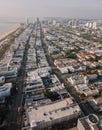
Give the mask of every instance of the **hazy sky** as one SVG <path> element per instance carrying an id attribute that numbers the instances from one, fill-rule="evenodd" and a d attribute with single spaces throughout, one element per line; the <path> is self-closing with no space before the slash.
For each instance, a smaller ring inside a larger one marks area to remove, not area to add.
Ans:
<path id="1" fill-rule="evenodd" d="M 7 16 L 10 17 L 27 17 L 25 16 L 34 17 L 47 16 L 68 17 L 73 17 L 92 18 L 102 18 L 102 0 L 0 0 L 0 16 L 3 17 Z"/>

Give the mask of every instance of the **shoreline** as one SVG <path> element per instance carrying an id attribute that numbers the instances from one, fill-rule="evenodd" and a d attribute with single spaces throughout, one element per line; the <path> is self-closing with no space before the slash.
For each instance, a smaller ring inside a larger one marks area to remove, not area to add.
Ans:
<path id="1" fill-rule="evenodd" d="M 6 38 L 8 36 L 17 30 L 20 26 L 20 24 L 16 24 L 18 25 L 14 25 L 16 26 L 12 28 L 7 31 L 3 32 L 0 32 L 0 42 Z"/>

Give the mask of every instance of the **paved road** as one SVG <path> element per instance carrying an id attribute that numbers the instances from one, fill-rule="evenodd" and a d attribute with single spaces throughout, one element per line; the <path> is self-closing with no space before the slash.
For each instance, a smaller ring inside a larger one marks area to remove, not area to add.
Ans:
<path id="1" fill-rule="evenodd" d="M 11 110 L 8 117 L 8 125 L 7 130 L 19 130 L 21 126 L 21 124 L 17 124 L 17 120 L 18 114 L 22 114 L 20 113 L 18 113 L 18 108 L 21 108 L 23 100 L 23 93 L 22 95 L 23 90 L 23 86 L 24 80 L 25 71 L 27 56 L 28 47 L 29 45 L 28 44 L 30 39 L 30 35 L 27 41 L 24 54 L 23 61 L 22 65 L 18 73 L 18 77 L 17 80 L 16 85 L 18 88 L 18 93 L 15 95 L 14 96 L 13 102 L 14 101 L 11 107 Z"/>

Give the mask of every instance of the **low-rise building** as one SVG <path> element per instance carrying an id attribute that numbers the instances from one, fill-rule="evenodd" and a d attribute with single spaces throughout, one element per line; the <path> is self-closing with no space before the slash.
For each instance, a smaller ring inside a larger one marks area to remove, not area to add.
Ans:
<path id="1" fill-rule="evenodd" d="M 0 86 L 0 103 L 4 103 L 5 101 L 5 97 L 7 97 L 11 95 L 12 83 L 5 83 L 4 85 Z"/>
<path id="2" fill-rule="evenodd" d="M 52 104 L 47 105 L 34 108 L 30 108 L 26 110 L 28 111 L 25 112 L 27 112 L 28 122 L 29 123 L 31 128 L 40 129 L 38 130 L 42 129 L 52 126 L 57 123 L 60 123 L 64 121 L 72 119 L 78 117 L 81 113 L 81 111 L 78 105 L 76 104 L 69 105 L 67 99 L 63 100 L 59 102 L 56 102 Z"/>
<path id="3" fill-rule="evenodd" d="M 101 128 L 97 125 L 99 124 L 99 120 L 97 116 L 93 114 L 89 114 L 91 115 L 78 119 L 77 128 L 79 130 L 101 130 Z"/>
<path id="4" fill-rule="evenodd" d="M 94 98 L 88 99 L 88 101 L 90 105 L 93 109 L 94 111 L 99 112 L 101 113 L 102 111 L 102 96 L 101 96 L 97 98 Z"/>
<path id="5" fill-rule="evenodd" d="M 85 94 L 85 96 L 96 95 L 99 93 L 98 89 L 95 89 L 91 90 L 88 85 L 88 80 L 87 76 L 81 75 L 75 75 L 77 76 L 73 76 L 69 78 L 67 78 L 68 82 L 72 84 L 71 85 L 75 88 L 77 92 L 81 94 Z"/>

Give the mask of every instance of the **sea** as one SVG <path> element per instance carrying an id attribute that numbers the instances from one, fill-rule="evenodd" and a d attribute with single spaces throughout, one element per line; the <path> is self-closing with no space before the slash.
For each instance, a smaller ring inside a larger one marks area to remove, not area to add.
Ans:
<path id="1" fill-rule="evenodd" d="M 23 21 L 26 19 L 22 18 L 18 18 L 6 17 L 0 17 L 0 34 L 4 33 L 12 29 L 18 24 L 26 21 Z"/>
<path id="2" fill-rule="evenodd" d="M 15 26 L 21 23 L 26 23 L 26 18 L 22 17 L 23 18 L 18 18 L 14 17 L 16 18 L 10 17 L 0 17 L 0 35 L 6 32 L 7 32 L 15 27 L 17 27 Z M 32 22 L 37 19 L 35 18 L 29 18 L 30 22 Z"/>
<path id="3" fill-rule="evenodd" d="M 4 33 L 10 30 L 16 26 L 18 24 L 12 23 L 5 22 L 5 23 L 0 22 L 0 33 Z"/>

